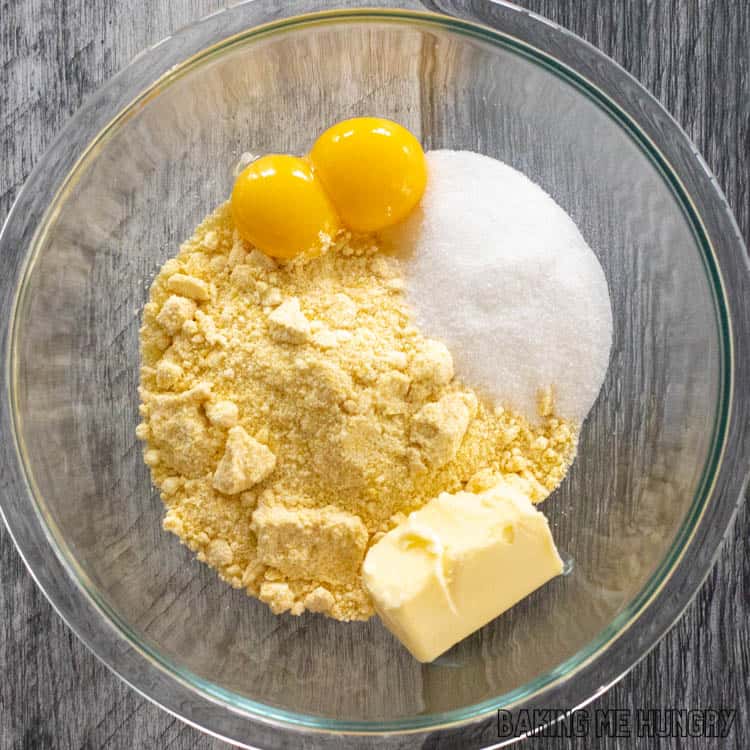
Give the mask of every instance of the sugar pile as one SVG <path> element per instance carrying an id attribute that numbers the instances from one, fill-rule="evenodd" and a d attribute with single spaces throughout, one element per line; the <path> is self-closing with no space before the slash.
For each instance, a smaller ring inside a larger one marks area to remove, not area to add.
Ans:
<path id="1" fill-rule="evenodd" d="M 552 386 L 557 416 L 582 422 L 598 395 L 608 364 L 612 332 L 612 316 L 606 279 L 598 261 L 569 216 L 541 188 L 519 172 L 497 160 L 467 151 L 435 151 L 428 153 L 429 179 L 421 210 L 397 230 L 399 244 L 408 246 L 407 297 L 424 332 L 446 343 L 454 357 L 457 375 L 498 403 L 531 417 L 536 414 L 538 390 Z"/>

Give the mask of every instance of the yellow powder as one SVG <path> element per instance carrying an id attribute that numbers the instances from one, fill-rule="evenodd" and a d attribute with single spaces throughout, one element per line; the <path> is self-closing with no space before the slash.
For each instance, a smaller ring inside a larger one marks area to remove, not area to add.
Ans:
<path id="1" fill-rule="evenodd" d="M 283 266 L 248 246 L 235 233 L 227 204 L 222 206 L 202 223 L 177 256 L 166 262 L 152 285 L 141 328 L 141 424 L 136 432 L 146 443 L 144 457 L 167 508 L 164 525 L 231 584 L 266 602 L 274 612 L 314 610 L 342 620 L 367 619 L 374 610 L 361 584 L 359 568 L 367 549 L 385 532 L 441 492 L 480 491 L 508 474 L 523 477 L 535 503 L 544 499 L 561 481 L 576 451 L 577 427 L 554 418 L 550 394 L 541 394 L 538 425 L 507 411 L 493 409 L 454 377 L 452 357 L 444 345 L 419 334 L 404 301 L 399 263 L 379 250 L 372 238 L 342 236 L 319 258 L 298 258 Z"/>

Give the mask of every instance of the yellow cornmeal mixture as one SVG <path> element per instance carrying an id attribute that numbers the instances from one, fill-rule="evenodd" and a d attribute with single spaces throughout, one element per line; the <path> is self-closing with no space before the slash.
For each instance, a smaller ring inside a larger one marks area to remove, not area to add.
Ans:
<path id="1" fill-rule="evenodd" d="M 297 258 L 283 266 L 249 246 L 235 233 L 227 204 L 207 218 L 154 279 L 141 331 L 141 422 L 136 433 L 146 443 L 145 458 L 167 508 L 164 525 L 231 584 L 266 602 L 274 612 L 315 610 L 341 620 L 369 619 L 374 610 L 361 582 L 360 567 L 366 551 L 383 534 L 442 491 L 482 490 L 499 475 L 521 475 L 535 503 L 543 499 L 561 482 L 576 450 L 577 427 L 553 417 L 551 393 L 541 394 L 538 424 L 501 409 L 494 410 L 454 377 L 452 357 L 444 345 L 421 335 L 412 323 L 397 262 L 378 250 L 372 238 L 342 236 L 319 258 Z"/>

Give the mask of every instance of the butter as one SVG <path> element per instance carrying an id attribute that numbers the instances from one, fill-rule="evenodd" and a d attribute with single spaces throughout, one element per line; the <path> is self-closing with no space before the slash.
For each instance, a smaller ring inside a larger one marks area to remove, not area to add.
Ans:
<path id="1" fill-rule="evenodd" d="M 563 570 L 563 563 L 556 549 L 546 517 L 535 508 L 523 490 L 523 480 L 517 484 L 505 480 L 481 493 L 442 493 L 387 534 L 367 552 L 363 565 L 363 581 L 383 622 L 419 661 L 428 662 L 517 603 Z"/>

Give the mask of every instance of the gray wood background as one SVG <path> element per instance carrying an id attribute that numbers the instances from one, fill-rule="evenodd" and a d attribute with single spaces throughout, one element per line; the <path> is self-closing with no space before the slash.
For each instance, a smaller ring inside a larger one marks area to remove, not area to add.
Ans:
<path id="1" fill-rule="evenodd" d="M 518 4 L 547 16 L 596 45 L 630 71 L 667 106 L 695 142 L 725 190 L 746 240 L 750 240 L 750 0 L 523 0 Z M 0 543 L 0 748 L 26 750 L 41 748 L 216 750 L 227 745 L 203 735 L 157 709 L 126 687 L 82 647 L 37 590 L 3 527 Z M 180 27 L 223 6 L 220 0 L 0 0 L 0 221 L 4 220 L 21 185 L 49 142 L 83 100 L 143 49 Z M 559 749 L 598 747 L 608 750 L 627 748 L 747 748 L 750 742 L 750 514 L 743 508 L 709 580 L 677 626 L 629 675 L 591 706 L 604 709 L 733 707 L 739 712 L 729 740 L 529 740 L 525 746 Z"/>

